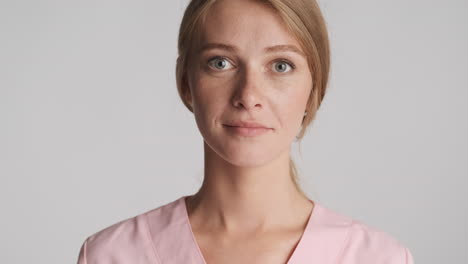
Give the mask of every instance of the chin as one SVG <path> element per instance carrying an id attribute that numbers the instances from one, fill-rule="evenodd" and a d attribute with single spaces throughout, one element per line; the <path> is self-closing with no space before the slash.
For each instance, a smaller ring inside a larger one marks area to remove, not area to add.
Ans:
<path id="1" fill-rule="evenodd" d="M 244 142 L 245 143 L 221 144 L 216 144 L 210 149 L 214 152 L 221 158 L 227 162 L 233 165 L 240 167 L 257 167 L 262 166 L 277 158 L 278 154 L 270 148 L 257 146 Z"/>

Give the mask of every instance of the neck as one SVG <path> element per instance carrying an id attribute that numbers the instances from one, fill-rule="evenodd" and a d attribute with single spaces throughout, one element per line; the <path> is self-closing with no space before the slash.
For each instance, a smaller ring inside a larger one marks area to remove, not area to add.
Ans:
<path id="1" fill-rule="evenodd" d="M 205 174 L 202 186 L 196 194 L 188 198 L 187 207 L 192 224 L 200 229 L 213 230 L 219 230 L 226 233 L 259 233 L 271 230 L 287 229 L 293 226 L 302 225 L 309 216 L 313 206 L 312 202 L 297 189 L 292 180 L 289 171 L 289 152 L 285 153 L 266 165 L 257 167 L 238 167 L 227 162 L 210 149 L 205 142 Z"/>

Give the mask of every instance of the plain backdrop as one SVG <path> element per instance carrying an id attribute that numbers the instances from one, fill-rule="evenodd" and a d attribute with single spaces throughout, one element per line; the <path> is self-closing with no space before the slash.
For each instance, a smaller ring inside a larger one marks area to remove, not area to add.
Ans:
<path id="1" fill-rule="evenodd" d="M 2 263 L 76 263 L 79 249 L 86 237 L 112 224 L 160 206 L 197 190 L 203 178 L 203 141 L 192 114 L 180 103 L 175 84 L 176 45 L 179 26 L 187 1 L 103 0 L 0 0 L 0 258 Z M 321 0 L 320 4 L 328 24 L 332 50 L 332 64 L 329 89 L 315 121 L 302 142 L 300 154 L 296 142 L 292 148 L 303 187 L 310 196 L 329 208 L 387 232 L 409 247 L 417 264 L 465 263 L 468 258 L 468 208 L 467 204 L 468 150 L 468 79 L 468 15 L 468 2 L 463 0 L 378 0 Z"/>

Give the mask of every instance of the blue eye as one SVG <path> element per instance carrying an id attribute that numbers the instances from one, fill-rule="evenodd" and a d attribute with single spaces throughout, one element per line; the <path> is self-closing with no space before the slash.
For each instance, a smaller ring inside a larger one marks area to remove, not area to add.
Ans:
<path id="1" fill-rule="evenodd" d="M 217 57 L 210 59 L 208 62 L 209 65 L 219 70 L 221 70 L 225 69 L 226 65 L 230 64 L 230 62 L 224 58 L 222 57 Z"/>
<path id="2" fill-rule="evenodd" d="M 291 63 L 287 61 L 281 60 L 282 61 L 278 61 L 278 63 L 275 63 L 275 67 L 274 65 L 275 70 L 281 73 L 287 72 L 294 68 L 295 68 L 294 64 Z M 288 71 L 288 66 L 289 68 L 290 70 L 289 69 Z"/>

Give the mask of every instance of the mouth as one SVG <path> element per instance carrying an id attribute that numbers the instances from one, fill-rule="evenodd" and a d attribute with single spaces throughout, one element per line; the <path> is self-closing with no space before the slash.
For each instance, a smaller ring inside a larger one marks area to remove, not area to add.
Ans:
<path id="1" fill-rule="evenodd" d="M 230 127 L 248 128 L 255 128 L 270 129 L 270 128 L 262 124 L 257 122 L 242 121 L 238 120 L 240 121 L 234 121 L 223 125 Z"/>
<path id="2" fill-rule="evenodd" d="M 262 135 L 272 130 L 271 128 L 261 127 L 245 127 L 239 126 L 223 125 L 228 131 L 229 132 L 236 135 L 246 137 L 254 137 Z"/>

